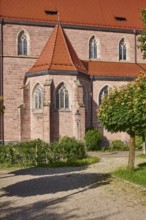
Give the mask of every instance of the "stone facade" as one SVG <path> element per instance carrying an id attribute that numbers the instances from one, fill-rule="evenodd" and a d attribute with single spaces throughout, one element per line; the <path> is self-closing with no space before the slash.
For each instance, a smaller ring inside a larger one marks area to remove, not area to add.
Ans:
<path id="1" fill-rule="evenodd" d="M 127 136 L 123 133 L 117 134 L 111 134 L 104 130 L 98 123 L 96 110 L 99 106 L 99 94 L 102 88 L 106 85 L 112 87 L 116 85 L 120 86 L 127 83 L 126 81 L 98 80 L 91 81 L 90 77 L 83 74 L 76 75 L 66 74 L 58 74 L 48 73 L 50 74 L 25 79 L 25 75 L 36 61 L 40 55 L 46 43 L 50 37 L 55 27 L 36 26 L 17 24 L 3 24 L 3 75 L 4 93 L 3 91 L 5 109 L 4 118 L 4 138 L 5 142 L 13 142 L 22 141 L 39 138 L 49 142 L 55 140 L 64 135 L 73 136 L 80 139 L 84 139 L 85 129 L 89 127 L 99 127 L 108 139 L 119 139 L 127 140 Z M 142 59 L 142 55 L 137 46 L 137 37 L 133 31 L 133 33 L 109 32 L 103 31 L 72 29 L 66 28 L 65 31 L 78 56 L 82 60 L 89 61 L 89 40 L 93 35 L 97 40 L 97 45 L 98 49 L 96 62 L 100 61 L 119 62 L 119 43 L 122 38 L 125 39 L 127 47 L 127 59 L 125 62 L 133 63 L 137 62 L 142 63 L 146 62 Z M 55 92 L 57 87 L 61 82 L 65 83 L 69 91 L 70 103 L 70 109 L 67 111 L 57 111 L 55 105 Z M 38 83 L 43 87 L 44 97 L 43 107 L 40 111 L 33 108 L 33 90 Z M 28 55 L 24 56 L 18 55 L 18 35 L 23 29 L 27 35 L 28 45 Z M 78 109 L 80 113 L 79 129 L 77 126 L 75 114 Z"/>

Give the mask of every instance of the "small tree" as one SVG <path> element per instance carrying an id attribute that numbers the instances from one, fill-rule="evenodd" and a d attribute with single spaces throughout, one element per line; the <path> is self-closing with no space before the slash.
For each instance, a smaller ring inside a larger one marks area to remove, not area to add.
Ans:
<path id="1" fill-rule="evenodd" d="M 135 135 L 139 133 L 143 133 L 144 134 L 146 130 L 146 75 L 142 74 L 140 74 L 140 76 L 135 80 L 126 85 L 121 87 L 119 89 L 115 87 L 112 91 L 111 89 L 109 96 L 103 98 L 103 101 L 98 111 L 98 115 L 99 121 L 108 131 L 113 132 L 122 132 L 120 131 L 126 132 L 130 135 L 129 150 L 129 156 L 128 167 L 131 172 L 134 168 L 135 154 Z"/>

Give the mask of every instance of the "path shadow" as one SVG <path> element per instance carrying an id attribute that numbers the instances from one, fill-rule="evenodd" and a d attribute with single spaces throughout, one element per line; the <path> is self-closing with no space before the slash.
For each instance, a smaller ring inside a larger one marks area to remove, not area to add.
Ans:
<path id="1" fill-rule="evenodd" d="M 86 212 L 81 214 L 80 213 L 80 206 L 75 209 L 74 209 L 70 207 L 69 206 L 68 211 L 63 211 L 63 213 L 62 213 L 62 209 L 58 203 L 58 202 L 54 203 L 53 202 L 52 204 L 50 200 L 46 200 L 44 201 L 36 202 L 32 204 L 29 204 L 18 207 L 13 207 L 12 209 L 12 205 L 11 202 L 4 202 L 2 206 L 2 204 L 0 204 L 1 215 L 0 216 L 0 220 L 61 220 L 80 219 L 82 216 L 82 219 L 98 220 L 115 219 L 119 219 L 114 217 L 120 214 L 120 211 L 114 212 L 111 210 L 108 214 L 98 213 L 96 214 L 101 217 L 94 217 L 92 218 L 88 216 Z M 62 201 L 58 201 L 62 202 L 66 199 L 62 199 Z"/>
<path id="2" fill-rule="evenodd" d="M 84 170 L 88 167 L 86 164 L 85 166 L 77 167 L 67 167 L 51 168 L 43 168 L 45 167 L 39 168 L 27 168 L 13 171 L 9 172 L 9 174 L 20 175 L 29 175 L 36 176 L 51 175 L 66 173 L 78 171 Z"/>
<path id="3" fill-rule="evenodd" d="M 58 205 L 54 205 L 50 206 L 49 203 L 49 199 L 48 201 L 46 200 L 47 201 L 43 201 L 32 203 L 34 204 L 25 205 L 18 207 L 13 207 L 12 209 L 12 203 L 10 202 L 6 202 L 2 204 L 0 204 L 0 208 L 1 212 L 0 216 L 0 220 L 62 220 L 75 219 L 79 217 L 75 214 L 76 212 L 76 210 L 70 209 L 69 211 L 65 211 L 62 213 L 57 213 L 57 212 L 60 208 L 60 206 Z"/>
<path id="4" fill-rule="evenodd" d="M 109 184 L 111 180 L 110 178 L 110 174 L 106 174 L 88 173 L 73 173 L 69 174 L 65 174 L 50 176 L 41 177 L 37 178 L 24 180 L 10 185 L 6 187 L 2 188 L 3 194 L 1 197 L 6 196 L 16 196 L 23 197 L 40 195 L 56 193 L 61 192 L 66 192 L 70 190 L 80 189 L 84 190 L 86 188 L 98 187 L 102 185 Z"/>

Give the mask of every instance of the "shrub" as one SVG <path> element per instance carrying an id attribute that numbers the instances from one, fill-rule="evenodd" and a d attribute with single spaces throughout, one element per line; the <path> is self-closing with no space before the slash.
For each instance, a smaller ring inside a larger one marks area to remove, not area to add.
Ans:
<path id="1" fill-rule="evenodd" d="M 84 158 L 86 154 L 85 152 L 85 148 L 84 143 L 81 142 L 76 140 L 75 138 L 64 137 L 57 142 L 56 142 L 48 144 L 44 142 L 39 139 L 31 141 L 14 144 L 0 145 L 0 162 L 1 164 L 5 164 L 8 166 L 17 165 L 25 167 L 36 166 L 44 165 L 49 163 L 53 163 L 57 161 L 62 161 L 62 160 L 66 161 Z"/>
<path id="2" fill-rule="evenodd" d="M 62 159 L 67 160 L 81 159 L 85 157 L 86 153 L 85 150 L 85 146 L 83 142 L 79 141 L 74 138 L 69 137 L 65 136 L 64 137 L 60 139 L 58 145 L 59 143 L 58 147 L 60 148 L 60 151 Z"/>
<path id="3" fill-rule="evenodd" d="M 47 144 L 39 139 L 36 140 L 14 144 L 0 145 L 0 163 L 5 163 L 9 165 L 13 165 L 30 166 L 34 166 L 45 163 L 46 155 L 47 150 L 48 152 L 48 144 Z"/>
<path id="4" fill-rule="evenodd" d="M 97 128 L 90 128 L 92 129 L 88 129 L 86 132 L 85 136 L 85 140 L 87 148 L 87 149 L 92 151 L 93 150 L 100 150 L 101 148 L 102 135 L 101 134 L 98 130 Z"/>
<path id="5" fill-rule="evenodd" d="M 130 149 L 128 147 L 128 145 L 127 145 L 123 142 L 120 140 L 114 140 L 113 142 L 112 140 L 109 146 L 109 149 L 114 151 L 114 150 L 118 151 L 122 151 Z"/>

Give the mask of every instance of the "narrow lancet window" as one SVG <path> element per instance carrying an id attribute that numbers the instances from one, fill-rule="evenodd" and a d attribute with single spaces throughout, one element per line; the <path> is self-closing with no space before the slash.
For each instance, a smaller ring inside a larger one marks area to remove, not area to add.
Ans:
<path id="1" fill-rule="evenodd" d="M 90 38 L 89 45 L 89 59 L 97 59 L 97 42 L 95 38 L 95 36 L 94 36 Z"/>
<path id="2" fill-rule="evenodd" d="M 64 83 L 61 83 L 58 87 L 56 91 L 56 108 L 59 109 L 69 109 L 69 93 Z"/>
<path id="3" fill-rule="evenodd" d="M 27 37 L 24 31 L 22 31 L 19 33 L 18 40 L 18 55 L 28 55 L 28 42 Z"/>
<path id="4" fill-rule="evenodd" d="M 126 44 L 124 38 L 122 38 L 119 44 L 119 60 L 126 60 L 127 59 L 127 55 L 126 52 L 127 54 L 126 48 Z"/>

